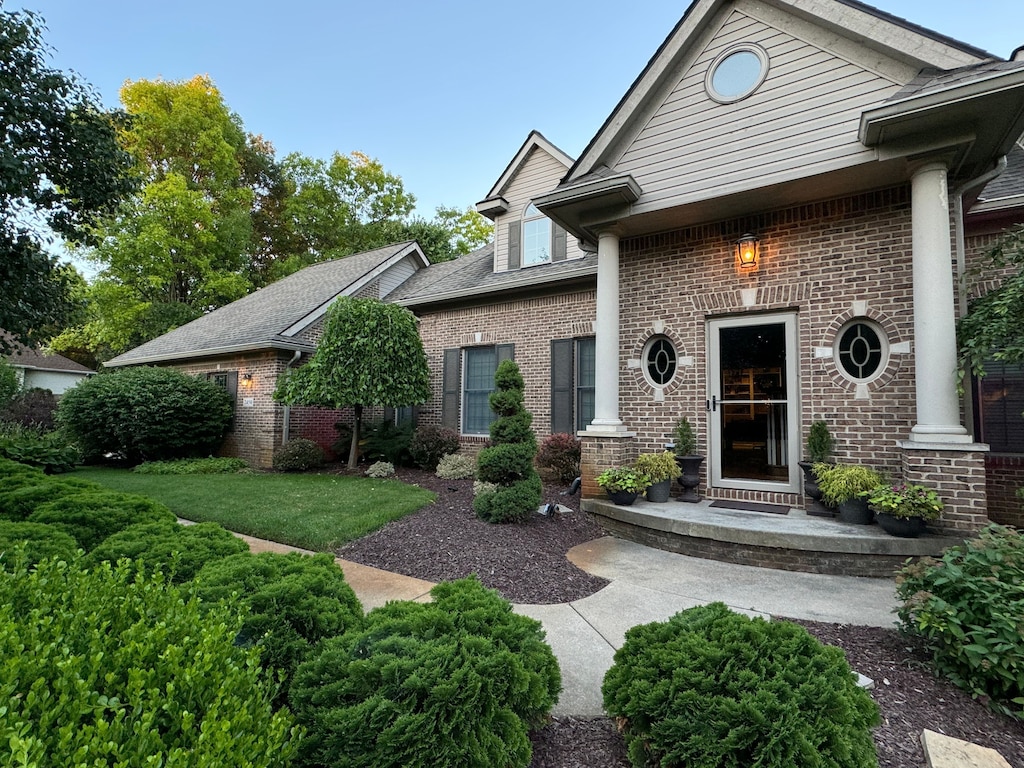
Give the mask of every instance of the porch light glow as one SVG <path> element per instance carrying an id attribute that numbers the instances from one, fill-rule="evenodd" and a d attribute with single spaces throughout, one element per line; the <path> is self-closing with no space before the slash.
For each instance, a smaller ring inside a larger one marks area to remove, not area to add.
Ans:
<path id="1" fill-rule="evenodd" d="M 756 269 L 758 265 L 758 261 L 760 249 L 760 242 L 758 237 L 752 234 L 748 233 L 740 237 L 735 243 L 735 253 L 741 269 Z"/>
<path id="2" fill-rule="evenodd" d="M 243 383 L 247 385 L 252 385 L 252 376 L 249 372 L 245 374 L 243 374 L 242 379 Z"/>

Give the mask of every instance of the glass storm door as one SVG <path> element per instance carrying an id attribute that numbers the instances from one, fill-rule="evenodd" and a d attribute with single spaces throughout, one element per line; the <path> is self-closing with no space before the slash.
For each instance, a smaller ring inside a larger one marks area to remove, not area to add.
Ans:
<path id="1" fill-rule="evenodd" d="M 708 402 L 711 443 L 711 481 L 717 487 L 799 493 L 799 470 L 797 466 L 800 446 L 798 414 L 798 361 L 795 314 L 780 314 L 767 316 L 733 318 L 711 321 L 709 325 L 709 383 Z"/>

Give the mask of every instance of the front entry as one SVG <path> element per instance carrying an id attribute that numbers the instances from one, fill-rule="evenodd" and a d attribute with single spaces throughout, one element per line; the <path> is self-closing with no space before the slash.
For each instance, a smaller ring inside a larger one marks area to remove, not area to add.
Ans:
<path id="1" fill-rule="evenodd" d="M 787 313 L 712 320 L 709 324 L 709 373 L 708 410 L 711 445 L 710 481 L 714 487 L 798 493 L 800 488 L 798 462 L 800 453 L 798 402 L 798 361 L 795 314 Z"/>

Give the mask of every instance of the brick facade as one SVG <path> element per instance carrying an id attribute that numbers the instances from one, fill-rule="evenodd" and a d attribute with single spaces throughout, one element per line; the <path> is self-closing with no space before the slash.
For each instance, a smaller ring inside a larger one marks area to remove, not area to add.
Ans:
<path id="1" fill-rule="evenodd" d="M 1016 496 L 1017 489 L 1024 488 L 1024 456 L 1014 455 L 988 454 L 985 458 L 987 506 L 989 518 L 994 522 L 1024 528 L 1024 502 Z"/>

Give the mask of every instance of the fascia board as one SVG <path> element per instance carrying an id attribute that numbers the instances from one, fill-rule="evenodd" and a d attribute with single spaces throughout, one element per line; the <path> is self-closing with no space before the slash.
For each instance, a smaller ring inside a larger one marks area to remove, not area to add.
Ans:
<path id="1" fill-rule="evenodd" d="M 123 367 L 176 360 L 186 360 L 273 349 L 292 351 L 312 352 L 315 348 L 311 345 L 304 343 L 292 343 L 276 341 L 268 341 L 245 344 L 224 346 L 187 352 L 167 353 L 143 356 L 129 360 L 118 362 L 118 358 L 105 362 L 104 367 L 112 368 Z"/>
<path id="2" fill-rule="evenodd" d="M 597 274 L 597 265 L 592 265 L 567 273 L 561 273 L 554 276 L 538 278 L 530 277 L 504 283 L 483 289 L 477 288 L 471 288 L 435 294 L 424 298 L 411 297 L 397 301 L 397 304 L 410 307 L 423 306 L 461 299 L 500 293 L 505 291 L 532 288 L 594 276 Z"/>

